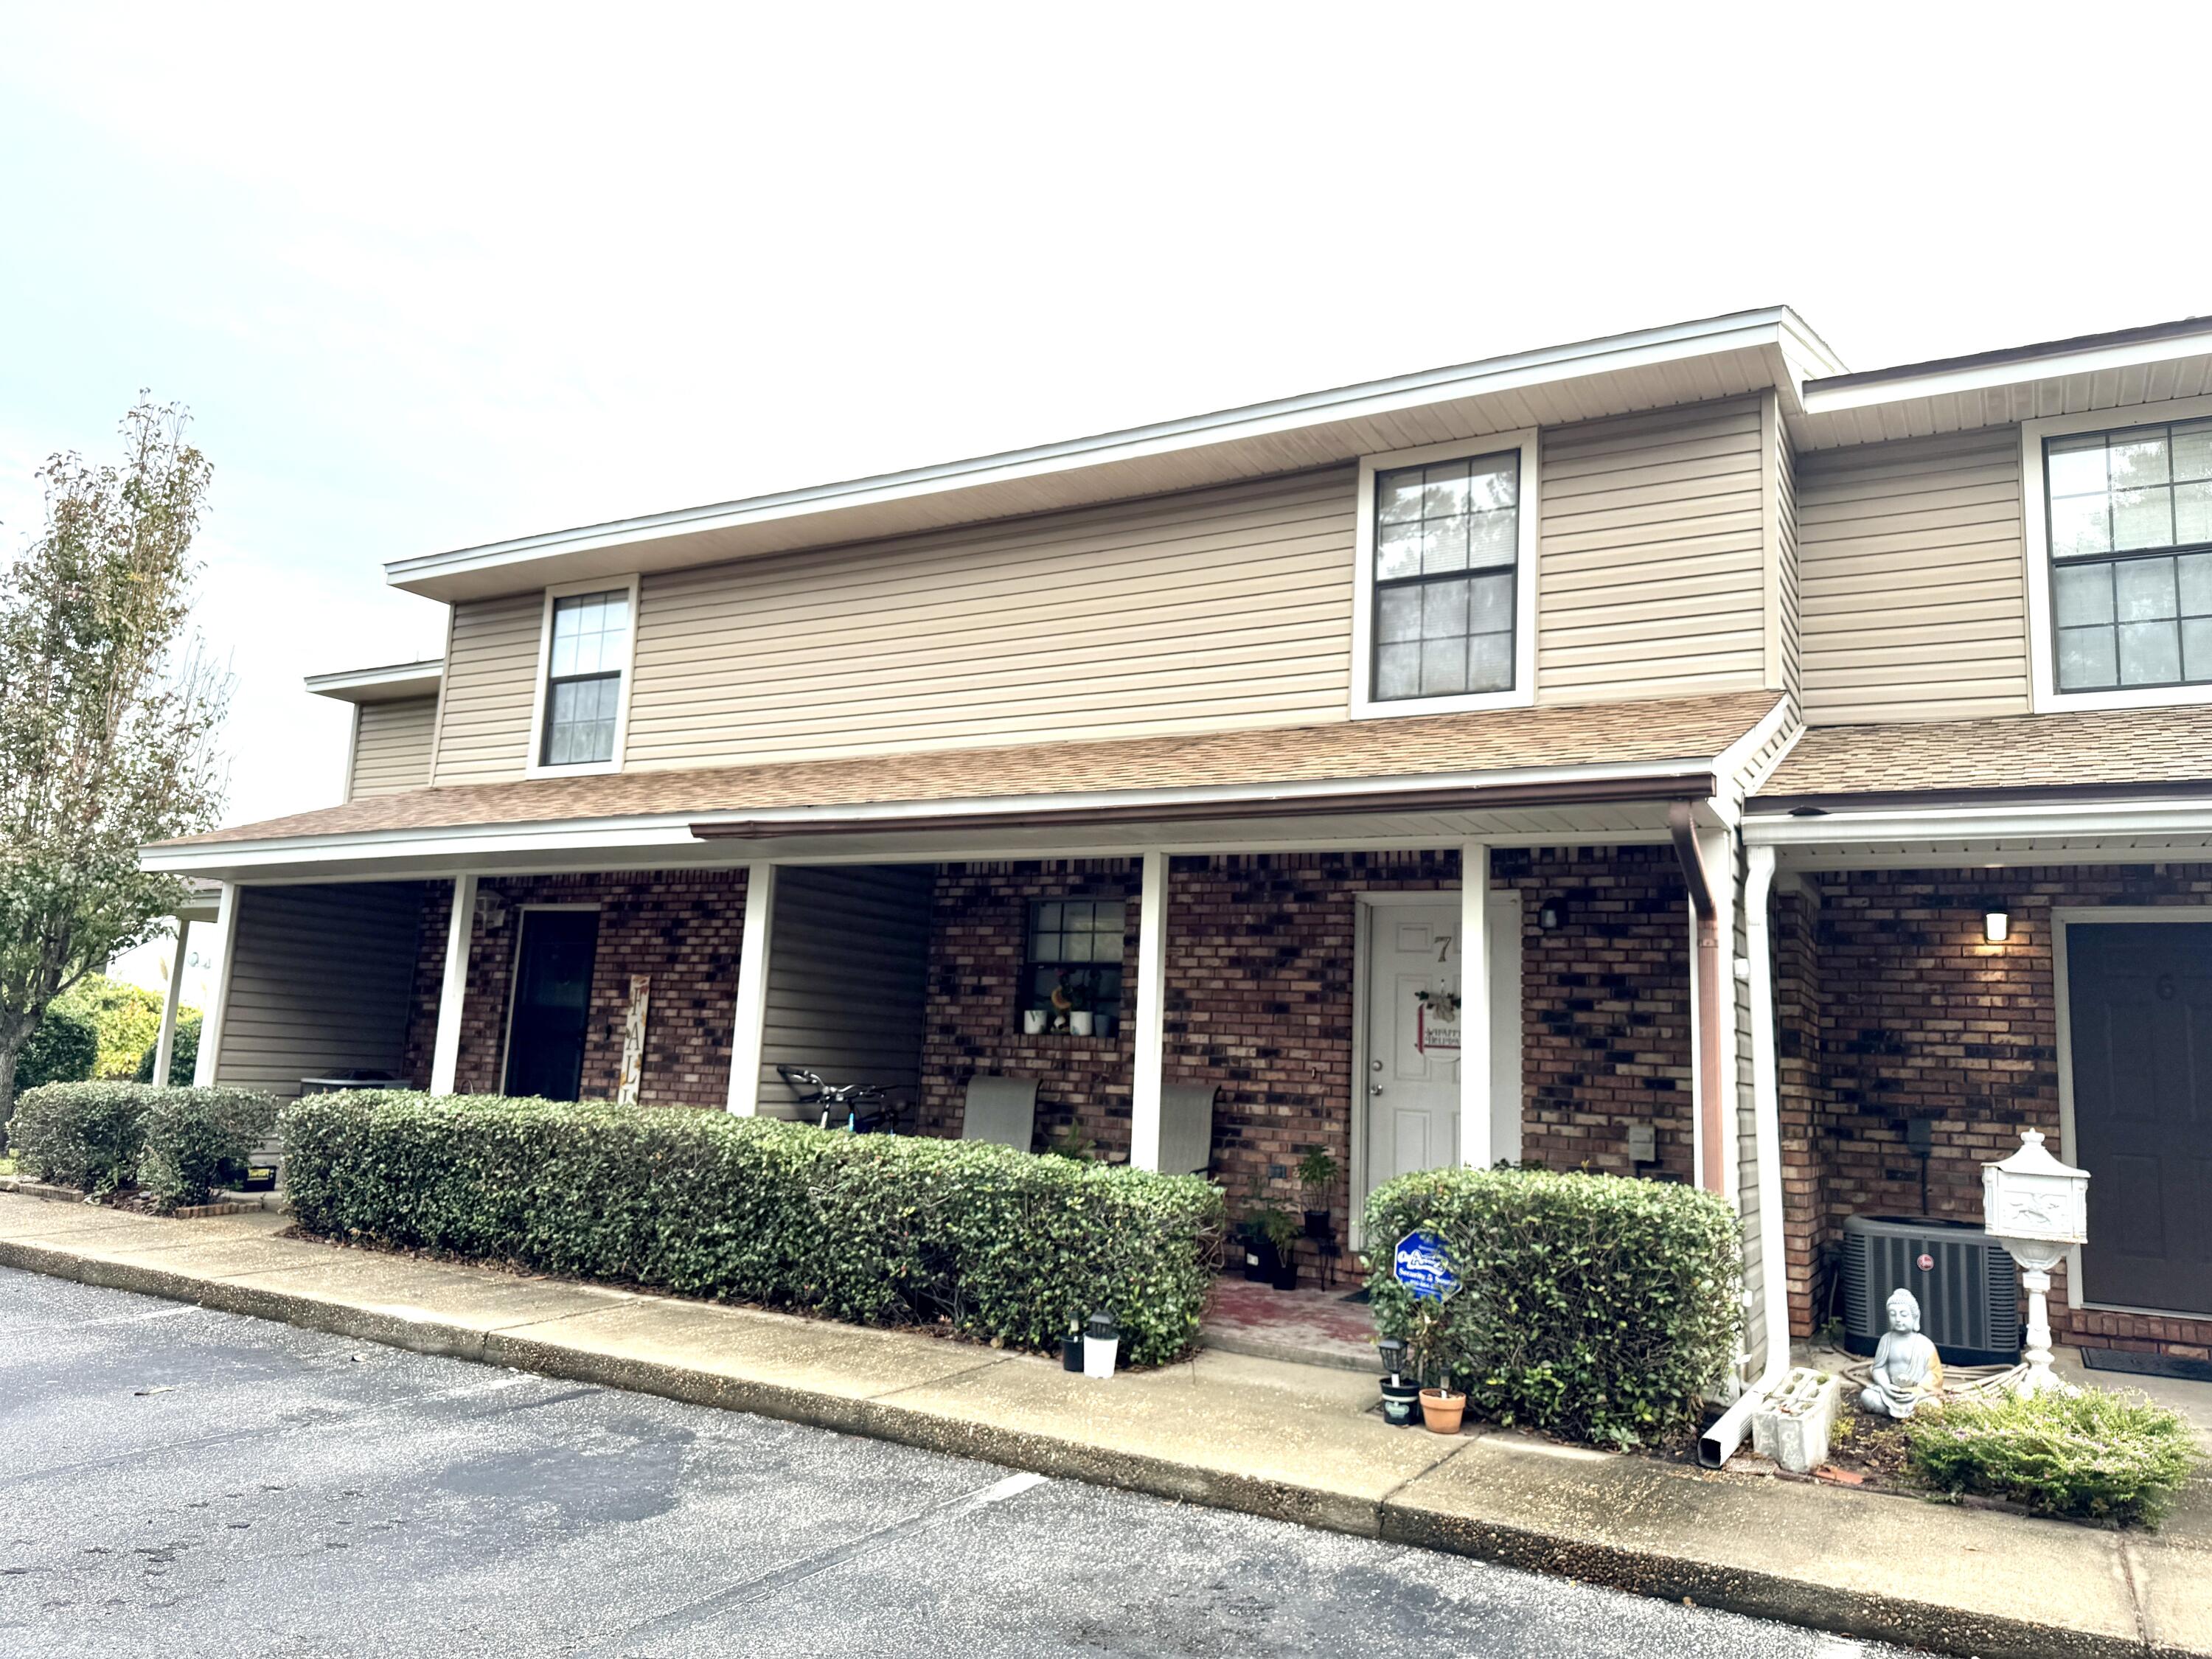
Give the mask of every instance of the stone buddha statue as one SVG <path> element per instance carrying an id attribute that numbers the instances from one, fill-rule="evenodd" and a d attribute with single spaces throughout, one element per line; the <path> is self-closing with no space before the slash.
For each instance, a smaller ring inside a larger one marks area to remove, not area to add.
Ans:
<path id="1" fill-rule="evenodd" d="M 1888 1330 L 1880 1340 L 1874 1359 L 1869 1383 L 1858 1398 L 1863 1410 L 1908 1419 L 1923 1401 L 1941 1395 L 1942 1367 L 1935 1344 L 1920 1331 L 1920 1310 L 1915 1296 L 1901 1287 L 1893 1293 L 1887 1303 Z"/>

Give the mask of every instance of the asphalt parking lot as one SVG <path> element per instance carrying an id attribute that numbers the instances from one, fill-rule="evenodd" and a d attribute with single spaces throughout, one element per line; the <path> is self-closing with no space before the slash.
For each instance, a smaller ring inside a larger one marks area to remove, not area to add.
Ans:
<path id="1" fill-rule="evenodd" d="M 0 1269 L 0 1650 L 12 1656 L 157 1652 L 188 1654 L 1024 1655 L 1637 1656 L 1832 1659 L 1893 1650 L 1514 1572 L 1487 1565 L 1076 1484 L 809 1428 L 403 1352 Z"/>

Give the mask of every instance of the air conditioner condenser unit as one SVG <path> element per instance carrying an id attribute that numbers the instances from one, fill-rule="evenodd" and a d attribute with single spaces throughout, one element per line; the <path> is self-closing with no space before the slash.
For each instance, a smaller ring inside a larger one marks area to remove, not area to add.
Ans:
<path id="1" fill-rule="evenodd" d="M 1929 1218 L 1851 1216 L 1844 1224 L 1842 1267 L 1844 1279 L 1844 1347 L 1856 1355 L 1872 1355 L 1887 1328 L 1887 1300 L 1898 1287 L 1911 1291 L 1921 1305 L 1923 1331 L 1934 1341 L 1944 1363 L 1962 1365 L 2010 1364 L 2018 1359 L 2021 1338 L 2017 1270 L 2010 1255 L 1979 1228 L 1967 1224 Z"/>

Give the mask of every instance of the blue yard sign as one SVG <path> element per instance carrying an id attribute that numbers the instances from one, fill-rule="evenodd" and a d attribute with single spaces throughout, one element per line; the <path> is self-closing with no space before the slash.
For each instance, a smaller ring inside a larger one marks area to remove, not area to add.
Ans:
<path id="1" fill-rule="evenodd" d="M 1394 1253 L 1393 1275 L 1417 1299 L 1445 1300 L 1462 1288 L 1461 1281 L 1452 1271 L 1443 1241 L 1430 1232 L 1417 1230 L 1400 1240 Z"/>

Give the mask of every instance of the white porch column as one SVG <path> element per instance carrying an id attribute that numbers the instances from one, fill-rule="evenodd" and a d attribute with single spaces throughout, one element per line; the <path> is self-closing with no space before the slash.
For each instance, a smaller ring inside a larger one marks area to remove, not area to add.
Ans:
<path id="1" fill-rule="evenodd" d="M 775 865 L 761 860 L 748 864 L 726 1108 L 732 1115 L 750 1115 L 757 1114 L 763 1049 L 769 957 L 776 890 Z"/>
<path id="2" fill-rule="evenodd" d="M 239 889 L 237 883 L 221 883 L 216 926 L 221 939 L 221 959 L 215 978 L 210 1006 L 204 1011 L 195 1063 L 193 1080 L 194 1086 L 211 1086 L 215 1082 L 231 973 L 236 957 Z"/>
<path id="3" fill-rule="evenodd" d="M 1133 1074 L 1131 1165 L 1136 1169 L 1158 1171 L 1161 1160 L 1163 1073 L 1164 1055 L 1164 988 L 1168 859 L 1164 852 L 1147 852 L 1142 856 Z"/>
<path id="4" fill-rule="evenodd" d="M 454 1093 L 478 878 L 470 872 L 455 878 L 428 1092 L 436 1096 Z"/>
<path id="5" fill-rule="evenodd" d="M 191 921 L 186 917 L 179 917 L 173 963 L 158 1031 L 152 1083 L 158 1087 L 167 1086 L 173 1059 L 175 1034 Z"/>
<path id="6" fill-rule="evenodd" d="M 1476 1169 L 1488 1168 L 1492 1162 L 1491 1095 L 1492 1085 L 1490 981 L 1487 922 L 1491 863 L 1489 845 L 1470 840 L 1462 845 L 1460 1067 L 1460 1143 L 1462 1164 Z"/>

